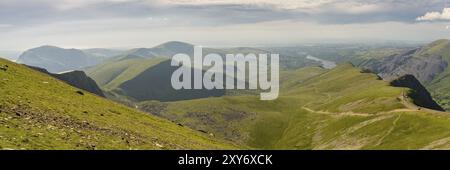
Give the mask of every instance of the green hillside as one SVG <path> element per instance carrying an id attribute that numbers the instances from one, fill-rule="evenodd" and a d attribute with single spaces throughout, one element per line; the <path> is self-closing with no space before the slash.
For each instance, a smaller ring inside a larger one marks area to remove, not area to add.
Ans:
<path id="1" fill-rule="evenodd" d="M 329 71 L 314 67 L 300 69 L 295 71 L 287 71 L 282 73 L 281 78 L 282 84 L 280 97 L 273 101 L 260 101 L 258 96 L 231 96 L 165 103 L 153 102 L 142 102 L 139 107 L 143 110 L 150 111 L 158 115 L 198 130 L 204 131 L 218 137 L 230 140 L 256 148 L 265 149 L 450 149 L 450 114 L 415 107 L 407 96 L 410 89 L 391 87 L 388 82 L 380 80 L 375 74 L 363 73 L 348 63 Z"/>
<path id="2" fill-rule="evenodd" d="M 72 87 L 54 78 L 21 65 L 0 59 L 0 149 L 237 149 L 236 145 L 213 138 L 207 135 L 176 124 L 169 121 L 140 112 L 117 103 L 109 101 L 84 91 Z"/>
<path id="3" fill-rule="evenodd" d="M 415 76 L 428 90 L 439 104 L 442 107 L 448 111 L 450 111 L 450 71 L 449 67 L 450 59 L 450 40 L 442 39 L 420 47 L 410 48 L 393 48 L 393 50 L 384 49 L 376 49 L 375 52 L 366 51 L 361 55 L 355 55 L 350 57 L 352 62 L 360 67 L 374 72 L 380 75 L 383 79 L 390 80 L 408 74 Z"/>
<path id="4" fill-rule="evenodd" d="M 450 111 L 450 70 L 448 66 L 447 66 L 446 70 L 442 73 L 437 76 L 431 83 L 427 84 L 427 88 L 429 89 L 433 96 L 443 108 L 444 108 L 448 111 Z M 425 56 L 428 55 L 437 55 L 442 56 L 447 63 L 450 63 L 450 40 L 438 40 L 429 45 L 424 52 Z"/>
<path id="5" fill-rule="evenodd" d="M 105 90 L 111 90 L 116 88 L 123 83 L 135 77 L 147 69 L 164 61 L 168 59 L 164 58 L 150 58 L 146 59 L 140 58 L 114 58 L 103 63 L 87 69 L 86 72 L 89 76 L 95 80 L 99 86 L 100 86 Z"/>
<path id="6" fill-rule="evenodd" d="M 130 50 L 119 56 L 112 58 L 107 61 L 95 66 L 85 69 L 87 75 L 95 80 L 109 98 L 118 101 L 125 103 L 132 103 L 136 101 L 152 100 L 165 101 L 172 101 L 201 98 L 211 96 L 234 95 L 241 95 L 256 94 L 257 90 L 238 91 L 232 90 L 204 90 L 200 92 L 187 90 L 181 91 L 176 91 L 170 87 L 170 76 L 175 69 L 175 67 L 170 66 L 170 57 L 178 53 L 185 53 L 193 56 L 193 45 L 187 43 L 171 41 L 152 48 L 139 48 Z M 290 56 L 280 55 L 280 70 L 287 70 L 320 64 L 318 62 L 310 60 L 303 56 Z M 216 53 L 221 55 L 242 53 L 243 54 L 255 53 L 256 54 L 267 54 L 272 52 L 256 48 L 240 47 L 238 48 L 222 48 L 218 49 L 212 48 L 203 48 L 203 54 Z M 208 69 L 203 66 L 203 70 Z"/>

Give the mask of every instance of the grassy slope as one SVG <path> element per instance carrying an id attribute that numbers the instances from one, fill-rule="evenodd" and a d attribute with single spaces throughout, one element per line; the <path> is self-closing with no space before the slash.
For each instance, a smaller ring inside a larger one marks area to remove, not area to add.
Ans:
<path id="1" fill-rule="evenodd" d="M 0 70 L 0 149 L 7 149 L 215 149 L 236 148 L 236 146 L 220 140 L 213 139 L 208 136 L 184 127 L 179 126 L 169 121 L 149 115 L 101 98 L 86 92 L 82 95 L 78 94 L 76 89 L 46 75 L 14 63 L 0 59 L 0 67 L 8 66 L 7 71 Z"/>
<path id="2" fill-rule="evenodd" d="M 243 143 L 255 148 L 274 149 L 391 149 L 450 148 L 450 116 L 443 113 L 427 113 L 423 111 L 413 110 L 402 103 L 401 97 L 408 89 L 389 87 L 387 82 L 379 80 L 375 75 L 363 73 L 347 64 L 327 72 L 318 68 L 306 68 L 291 72 L 283 72 L 282 77 L 282 94 L 276 101 L 260 101 L 257 96 L 240 96 L 203 99 L 159 104 L 164 105 L 160 115 L 194 128 L 210 132 L 217 136 Z M 142 103 L 143 108 L 153 104 Z"/>
<path id="3" fill-rule="evenodd" d="M 97 82 L 104 90 L 109 91 L 115 89 L 123 83 L 135 77 L 147 69 L 162 62 L 168 58 L 151 58 L 147 59 L 141 58 L 128 58 L 126 59 L 114 59 L 93 67 L 86 70 L 87 74 Z"/>
<path id="4" fill-rule="evenodd" d="M 450 70 L 448 66 L 447 68 L 444 72 L 439 75 L 430 83 L 426 85 L 428 89 L 429 89 L 433 96 L 442 107 L 448 111 L 450 111 Z M 436 55 L 444 56 L 442 57 L 448 62 L 446 63 L 450 63 L 450 40 L 440 40 L 435 42 L 430 45 L 429 46 L 426 51 L 422 52 L 425 54 Z"/>
<path id="5" fill-rule="evenodd" d="M 435 77 L 433 81 L 429 83 L 425 84 L 425 85 L 439 105 L 448 111 L 450 111 L 450 70 L 447 66 L 447 69 L 442 73 Z M 441 57 L 449 63 L 450 63 L 450 40 L 443 39 L 441 40 L 437 40 L 422 48 L 420 52 L 415 55 L 415 57 L 443 56 Z M 378 59 L 396 54 L 401 54 L 399 53 L 405 52 L 405 49 L 400 48 L 398 49 L 393 49 L 391 50 L 387 49 L 377 50 L 373 52 L 365 52 L 364 55 L 355 56 L 352 62 L 359 64 L 363 62 L 366 62 L 372 59 Z"/>

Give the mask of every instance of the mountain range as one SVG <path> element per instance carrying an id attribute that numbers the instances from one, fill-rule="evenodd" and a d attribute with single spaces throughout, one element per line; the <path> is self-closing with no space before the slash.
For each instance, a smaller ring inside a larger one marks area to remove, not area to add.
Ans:
<path id="1" fill-rule="evenodd" d="M 421 47 L 391 48 L 337 48 L 315 53 L 314 57 L 334 61 L 339 64 L 334 68 L 320 67 L 320 63 L 306 58 L 312 53 L 293 48 L 204 48 L 203 53 L 218 53 L 222 55 L 230 53 L 280 53 L 280 97 L 272 101 L 261 101 L 255 91 L 241 90 L 217 90 L 177 91 L 171 88 L 170 77 L 175 68 L 170 66 L 170 56 L 179 53 L 192 54 L 192 44 L 180 42 L 169 42 L 150 48 L 140 48 L 124 51 L 65 49 L 47 46 L 26 51 L 26 59 L 45 69 L 32 68 L 0 59 L 0 92 L 5 95 L 0 99 L 0 120 L 5 126 L 1 126 L 0 148 L 23 149 L 450 149 L 450 115 L 445 111 L 449 85 L 447 81 L 448 63 L 450 48 L 448 40 L 440 40 Z M 61 71 L 71 67 L 84 70 L 71 73 L 54 74 L 44 71 L 56 65 Z M 96 64 L 83 62 L 83 58 L 100 58 Z M 97 95 L 94 85 L 99 87 L 106 98 Z M 334 56 L 347 53 L 348 56 Z M 72 64 L 72 60 L 82 61 Z M 55 54 L 44 55 L 46 52 Z M 72 58 L 67 59 L 60 55 Z"/>
<path id="2" fill-rule="evenodd" d="M 43 68 L 52 73 L 56 73 L 63 72 L 67 71 L 80 70 L 86 67 L 92 66 L 98 64 L 113 55 L 119 54 L 119 52 L 113 50 L 103 49 L 89 49 L 85 51 L 77 49 L 65 49 L 53 46 L 43 46 L 31 49 L 30 49 L 22 53 L 17 60 L 18 63 L 20 63 L 32 66 Z"/>
<path id="3" fill-rule="evenodd" d="M 417 78 L 431 93 L 441 106 L 448 110 L 450 109 L 450 71 L 449 67 L 450 57 L 450 40 L 438 40 L 422 47 L 404 51 L 398 54 L 394 54 L 387 56 L 374 58 L 370 58 L 359 64 L 360 67 L 370 70 L 376 73 L 386 80 L 391 80 L 409 74 Z"/>
<path id="4" fill-rule="evenodd" d="M 388 82 L 379 79 L 377 75 L 370 73 L 366 73 L 350 64 L 343 64 L 331 70 L 315 67 L 307 67 L 293 71 L 285 72 L 282 75 L 281 93 L 279 99 L 272 101 L 260 101 L 258 96 L 229 96 L 173 102 L 159 102 L 151 101 L 138 103 L 140 109 L 157 115 L 197 130 L 247 146 L 260 149 L 437 149 L 450 147 L 450 118 L 448 113 L 432 110 L 434 105 L 426 105 L 435 102 L 430 98 L 420 98 L 415 93 L 421 89 L 413 89 L 402 87 L 394 87 Z M 420 87 L 416 81 L 408 81 L 398 80 L 405 83 L 392 83 L 401 86 Z M 421 100 L 424 107 L 419 107 L 413 103 Z"/>
<path id="5" fill-rule="evenodd" d="M 140 48 L 130 50 L 121 55 L 109 59 L 102 63 L 92 67 L 85 69 L 88 76 L 93 78 L 102 89 L 110 96 L 119 100 L 144 101 L 148 100 L 169 101 L 184 100 L 226 95 L 227 94 L 244 94 L 253 93 L 250 91 L 241 91 L 237 92 L 233 90 L 185 90 L 177 91 L 172 88 L 170 79 L 173 72 L 176 68 L 170 66 L 170 58 L 174 55 L 180 53 L 184 53 L 192 56 L 194 45 L 186 43 L 173 41 L 165 43 L 152 48 Z M 307 66 L 320 65 L 317 61 L 310 60 L 305 57 L 281 55 L 280 60 L 280 65 L 281 69 L 288 69 L 299 68 Z M 210 48 L 203 48 L 203 54 L 216 53 L 222 56 L 229 54 L 241 53 L 246 54 L 250 53 L 261 54 L 261 53 L 268 54 L 273 52 L 255 48 L 239 47 L 241 48 L 222 48 L 218 49 Z"/>

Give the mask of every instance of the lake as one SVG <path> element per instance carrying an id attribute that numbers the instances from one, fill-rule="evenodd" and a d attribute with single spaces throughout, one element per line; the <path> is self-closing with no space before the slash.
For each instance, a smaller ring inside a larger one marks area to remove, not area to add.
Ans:
<path id="1" fill-rule="evenodd" d="M 316 61 L 321 62 L 323 68 L 324 67 L 326 69 L 331 69 L 335 67 L 336 67 L 336 63 L 332 61 L 324 60 L 310 55 L 309 54 L 306 58 L 310 60 L 312 60 Z"/>

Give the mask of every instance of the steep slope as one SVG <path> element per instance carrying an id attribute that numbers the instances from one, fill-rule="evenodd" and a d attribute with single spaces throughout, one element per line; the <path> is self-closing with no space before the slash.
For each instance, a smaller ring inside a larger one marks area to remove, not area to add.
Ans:
<path id="1" fill-rule="evenodd" d="M 448 65 L 444 58 L 438 55 L 434 55 L 425 57 L 421 50 L 416 49 L 397 55 L 386 57 L 379 60 L 370 60 L 366 63 L 363 63 L 363 67 L 375 71 L 382 77 L 387 80 L 392 80 L 404 75 L 409 74 L 413 75 L 418 78 L 421 82 L 426 83 L 430 82 L 438 75 L 444 72 Z"/>
<path id="2" fill-rule="evenodd" d="M 114 58 L 93 67 L 88 68 L 85 70 L 89 77 L 92 77 L 97 83 L 100 86 L 107 91 L 113 90 L 125 82 L 137 76 L 147 69 L 152 67 L 168 59 L 164 58 L 151 58 L 147 59 L 131 58 Z"/>
<path id="3" fill-rule="evenodd" d="M 164 61 L 159 64 L 152 67 L 144 71 L 140 74 L 132 79 L 121 84 L 117 89 L 113 90 L 114 93 L 129 97 L 138 101 L 152 100 L 165 101 L 172 101 L 193 99 L 211 97 L 215 96 L 216 97 L 225 95 L 225 90 L 217 89 L 209 90 L 205 89 L 197 90 L 186 89 L 178 90 L 173 89 L 171 82 L 171 77 L 173 72 L 179 68 L 171 66 L 171 61 Z M 192 77 L 190 82 L 194 82 L 194 77 Z"/>
<path id="4" fill-rule="evenodd" d="M 238 92 L 230 90 L 215 90 L 198 92 L 187 90 L 175 92 L 171 87 L 170 78 L 174 68 L 169 67 L 168 60 L 174 55 L 180 53 L 185 53 L 193 56 L 193 45 L 186 43 L 173 41 L 162 44 L 152 48 L 143 48 L 130 50 L 124 54 L 108 60 L 98 65 L 85 69 L 88 76 L 93 78 L 102 89 L 106 92 L 108 97 L 115 100 L 128 102 L 128 100 L 153 100 L 168 101 L 192 99 L 214 96 L 221 96 L 224 94 L 231 95 L 252 94 L 256 92 L 252 91 L 242 91 Z M 283 70 L 308 66 L 309 65 L 317 65 L 321 64 L 299 56 L 286 56 L 282 55 L 280 58 L 280 66 Z M 221 49 L 207 48 L 203 48 L 203 54 L 216 53 L 221 55 L 242 53 L 243 54 L 253 53 L 258 54 L 270 54 L 270 51 L 254 48 L 240 47 L 238 48 L 225 48 Z"/>
<path id="5" fill-rule="evenodd" d="M 53 76 L 60 80 L 61 80 L 73 86 L 87 91 L 97 95 L 100 96 L 104 97 L 104 95 L 102 91 L 95 82 L 94 80 L 89 77 L 82 71 L 70 71 L 72 72 L 67 72 L 54 75 Z"/>
<path id="6" fill-rule="evenodd" d="M 96 64 L 102 61 L 102 58 L 90 56 L 80 50 L 76 49 L 65 49 L 57 47 L 51 46 L 43 46 L 31 49 L 26 51 L 22 54 L 21 54 L 16 62 L 32 66 L 43 68 L 47 70 L 52 73 L 56 73 L 66 71 L 75 70 L 79 70 L 85 67 L 91 66 Z"/>
<path id="7" fill-rule="evenodd" d="M 178 125 L 169 121 L 148 115 L 88 93 L 77 93 L 77 89 L 47 75 L 21 65 L 0 59 L 0 107 L 0 149 L 7 149 L 217 149 L 236 148 L 236 146 L 220 140 L 210 138 L 209 136 Z"/>
<path id="8" fill-rule="evenodd" d="M 89 77 L 82 71 L 74 71 L 66 72 L 58 74 L 54 74 L 50 73 L 46 70 L 41 68 L 31 66 L 27 66 L 33 69 L 49 75 L 58 79 L 74 87 L 84 90 L 102 97 L 105 97 L 102 91 L 98 86 L 94 80 Z"/>
<path id="9" fill-rule="evenodd" d="M 397 87 L 406 87 L 411 89 L 412 90 L 409 94 L 409 95 L 413 100 L 414 104 L 418 106 L 440 111 L 444 111 L 444 109 L 437 104 L 432 98 L 430 94 L 426 89 L 414 76 L 410 75 L 405 75 L 391 82 L 391 85 Z"/>
<path id="10" fill-rule="evenodd" d="M 441 41 L 436 41 L 434 45 L 433 43 L 428 50 L 428 53 L 431 53 L 437 55 L 443 56 L 447 64 L 447 67 L 444 72 L 435 77 L 430 83 L 426 84 L 426 86 L 430 91 L 431 92 L 433 97 L 438 101 L 438 103 L 448 111 L 450 111 L 450 68 L 448 67 L 448 63 L 450 63 L 450 41 L 448 40 L 439 40 Z"/>
<path id="11" fill-rule="evenodd" d="M 446 113 L 423 109 L 419 111 L 412 103 L 411 99 L 402 97 L 403 94 L 409 94 L 410 89 L 389 86 L 389 82 L 380 80 L 376 75 L 364 72 L 347 63 L 329 71 L 315 67 L 296 70 L 282 73 L 281 96 L 275 101 L 260 101 L 257 96 L 232 96 L 184 101 L 162 103 L 156 102 L 141 102 L 140 108 L 190 127 L 207 132 L 219 137 L 231 140 L 257 148 L 270 149 L 422 149 L 450 149 L 450 116 Z"/>
<path id="12" fill-rule="evenodd" d="M 115 90 L 121 85 L 127 81 L 132 79 L 136 77 L 146 70 L 154 66 L 159 64 L 164 61 L 169 59 L 174 55 L 178 53 L 185 53 L 189 54 L 193 53 L 193 45 L 187 43 L 177 42 L 174 41 L 165 43 L 152 48 L 139 48 L 130 50 L 121 55 L 110 59 L 98 65 L 85 69 L 86 73 L 96 81 L 104 90 L 109 91 Z"/>
<path id="13" fill-rule="evenodd" d="M 360 67 L 371 70 L 380 75 L 384 80 L 393 80 L 408 74 L 415 76 L 422 84 L 424 84 L 441 106 L 448 110 L 450 109 L 450 70 L 448 67 L 450 60 L 450 40 L 438 40 L 427 45 L 413 50 L 407 51 L 401 54 L 389 56 L 381 58 L 371 58 L 360 64 Z"/>

